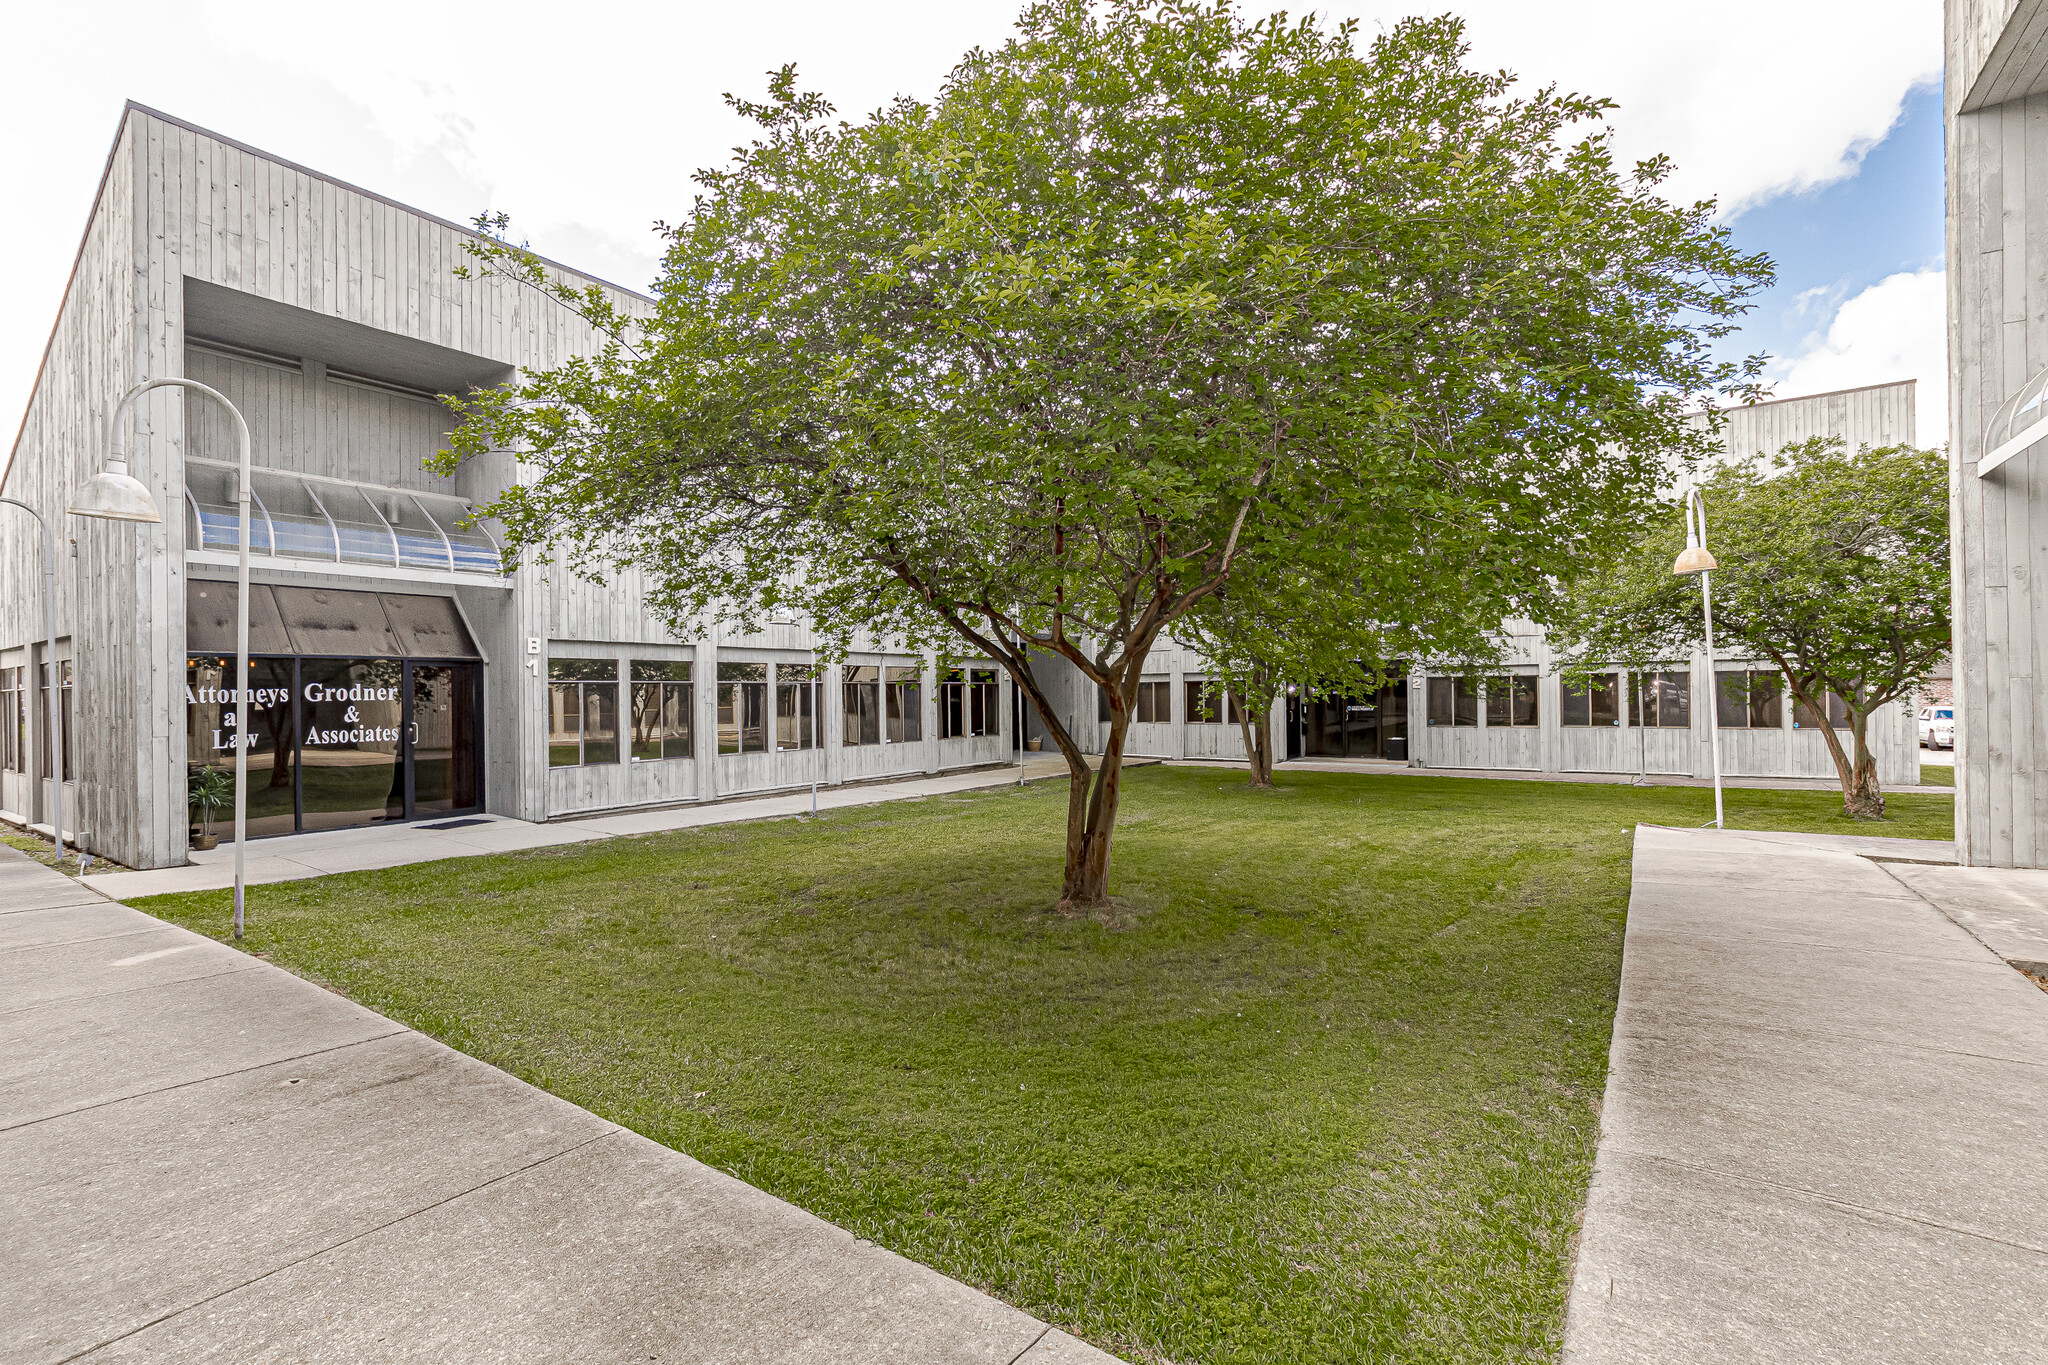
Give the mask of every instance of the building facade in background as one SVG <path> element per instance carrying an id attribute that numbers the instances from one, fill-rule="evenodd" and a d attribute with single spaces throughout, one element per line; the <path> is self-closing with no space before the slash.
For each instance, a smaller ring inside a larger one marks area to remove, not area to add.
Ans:
<path id="1" fill-rule="evenodd" d="M 438 398 L 558 365 L 594 344 L 582 320 L 547 296 L 505 280 L 456 278 L 469 231 L 133 104 L 126 108 L 30 403 L 0 486 L 60 527 L 56 657 L 43 644 L 37 534 L 25 515 L 0 507 L 0 819 L 47 825 L 57 781 L 81 846 L 136 868 L 180 864 L 200 826 L 229 814 L 190 799 L 195 778 L 250 750 L 249 829 L 267 835 L 495 813 L 534 821 L 1015 762 L 1044 732 L 1002 671 L 984 659 L 949 667 L 876 638 L 827 665 L 806 623 L 782 620 L 744 637 L 705 626 L 678 637 L 647 611 L 634 573 L 595 583 L 533 565 L 507 569 L 492 524 L 472 516 L 520 476 L 510 454 L 477 459 L 445 478 L 423 466 L 446 442 L 450 416 Z M 1797 714 L 1774 676 L 1737 658 L 1679 658 L 1643 676 L 1614 671 L 1578 695 L 1562 689 L 1540 631 L 1510 624 L 1514 660 L 1501 679 L 1481 687 L 1411 668 L 1370 693 L 1266 699 L 1286 757 L 1334 757 L 1435 767 L 1706 775 L 1707 698 L 1719 695 L 1725 771 L 1737 775 L 1831 777 L 1818 719 Z M 66 519 L 63 507 L 103 460 L 114 406 L 141 380 L 196 379 L 230 398 L 252 426 L 251 734 L 237 740 L 233 701 L 236 533 L 234 429 L 217 404 L 179 387 L 153 391 L 133 407 L 129 467 L 154 494 L 165 521 L 145 526 Z M 1222 694 L 1198 654 L 1167 641 L 1147 660 L 1127 749 L 1138 757 L 1243 759 L 1239 699 Z M 1913 439 L 1913 386 L 1904 383 L 1732 410 L 1722 424 L 1729 453 L 1749 456 L 1818 434 L 1876 446 Z M 1109 731 L 1102 694 L 1068 665 L 1045 659 L 1046 692 L 1073 733 L 1099 752 Z M 1898 704 L 1872 727 L 1882 781 L 1895 787 L 1919 780 L 1911 711 Z M 647 310 L 645 297 L 554 266 L 568 282 L 600 285 L 625 310 Z M 62 733 L 62 773 L 49 771 L 50 726 Z"/>
<path id="2" fill-rule="evenodd" d="M 490 525 L 469 526 L 470 513 L 518 477 L 510 456 L 472 461 L 450 479 L 422 468 L 447 437 L 449 415 L 436 398 L 556 365 L 592 344 L 581 319 L 535 291 L 500 280 L 455 278 L 469 231 L 136 105 L 126 108 L 3 485 L 50 520 L 59 535 L 57 657 L 45 658 L 37 535 L 27 516 L 0 507 L 0 819 L 47 824 L 55 780 L 67 783 L 66 818 L 86 848 L 137 868 L 181 864 L 202 811 L 187 799 L 194 771 L 232 765 L 236 444 L 226 416 L 200 394 L 161 388 L 135 404 L 128 459 L 166 518 L 152 527 L 66 519 L 63 508 L 104 457 L 109 418 L 122 395 L 143 379 L 180 375 L 212 386 L 239 406 L 253 431 L 251 831 L 272 834 L 492 812 L 531 820 L 941 771 L 1010 759 L 1009 683 L 986 661 L 939 673 L 933 660 L 867 640 L 843 670 L 820 667 L 806 626 L 787 621 L 746 637 L 711 630 L 678 640 L 646 611 L 633 574 L 599 585 L 533 567 L 506 572 Z M 64 772 L 50 773 L 45 726 L 63 726 Z M 646 309 L 644 297 L 604 285 L 624 308 Z"/>

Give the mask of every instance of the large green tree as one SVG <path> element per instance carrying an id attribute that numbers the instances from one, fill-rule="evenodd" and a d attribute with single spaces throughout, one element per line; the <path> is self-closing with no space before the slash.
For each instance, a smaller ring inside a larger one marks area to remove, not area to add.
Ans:
<path id="1" fill-rule="evenodd" d="M 1874 711 L 1920 687 L 1951 649 L 1948 463 L 1943 452 L 1902 446 L 1848 451 L 1840 441 L 1822 439 L 1788 446 L 1775 457 L 1719 467 L 1700 484 L 1708 521 L 1708 548 L 1720 566 L 1711 575 L 1716 648 L 1776 664 L 1809 722 L 1822 733 L 1841 782 L 1845 812 L 1854 818 L 1881 819 L 1885 803 L 1867 735 Z M 1686 539 L 1682 513 L 1675 505 L 1653 520 L 1627 554 L 1579 578 L 1551 639 L 1577 671 L 1615 662 L 1643 668 L 1687 653 L 1704 640 L 1699 581 L 1671 572 Z M 1831 692 L 1846 712 L 1848 743 L 1829 721 Z"/>
<path id="2" fill-rule="evenodd" d="M 1646 509 L 1671 456 L 1697 443 L 1682 410 L 1706 390 L 1741 391 L 1755 374 L 1709 353 L 1770 267 L 1735 250 L 1705 204 L 1676 206 L 1657 195 L 1662 160 L 1617 171 L 1600 121 L 1607 104 L 1468 68 L 1457 21 L 1404 22 L 1360 49 L 1352 27 L 1243 16 L 1228 5 L 1065 0 L 1029 8 L 1008 44 L 964 57 L 932 101 L 901 100 L 851 123 L 779 71 L 767 103 L 734 102 L 760 129 L 671 228 L 652 316 L 633 318 L 502 241 L 479 243 L 482 265 L 548 288 L 614 340 L 595 354 L 471 400 L 448 462 L 500 447 L 523 451 L 524 479 L 493 506 L 520 551 L 641 569 L 678 630 L 712 618 L 743 626 L 775 608 L 805 612 L 832 643 L 862 630 L 998 659 L 1037 706 L 1072 775 L 1062 903 L 1091 908 L 1106 899 L 1122 752 L 1145 655 L 1162 633 L 1254 561 L 1280 561 L 1323 580 L 1360 615 L 1540 616 L 1551 576 L 1618 543 Z M 1046 699 L 1030 650 L 1059 657 L 1107 691 L 1111 720 L 1099 772 Z"/>

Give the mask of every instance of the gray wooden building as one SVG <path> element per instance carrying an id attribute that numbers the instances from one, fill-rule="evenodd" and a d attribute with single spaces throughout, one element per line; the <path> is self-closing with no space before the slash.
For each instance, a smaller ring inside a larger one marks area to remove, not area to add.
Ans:
<path id="1" fill-rule="evenodd" d="M 1962 860 L 1975 866 L 2048 866 L 2048 706 L 2044 708 L 2042 650 L 2048 643 L 2048 596 L 2037 596 L 2034 585 L 2048 578 L 2048 445 L 2039 394 L 2048 371 L 2048 41 L 2048 5 L 2038 0 L 1950 0 L 1946 7 L 1947 268 L 1952 548 L 1954 575 L 1957 837 Z"/>
<path id="2" fill-rule="evenodd" d="M 820 668 L 808 629 L 791 621 L 742 638 L 706 629 L 678 638 L 647 613 L 631 576 L 599 586 L 526 567 L 506 573 L 492 529 L 468 514 L 518 476 L 510 457 L 474 462 L 450 479 L 423 468 L 449 428 L 438 398 L 557 364 L 591 343 L 578 318 L 529 288 L 454 277 L 468 230 L 134 104 L 125 108 L 1 489 L 49 518 L 59 538 L 56 658 L 44 657 L 37 533 L 26 514 L 0 506 L 0 819 L 47 824 L 56 780 L 67 783 L 66 822 L 85 848 L 138 868 L 182 863 L 195 816 L 187 786 L 194 770 L 231 765 L 235 531 L 232 427 L 209 399 L 177 388 L 154 390 L 135 405 L 128 460 L 165 515 L 155 526 L 66 519 L 70 494 L 101 465 L 114 406 L 140 380 L 195 378 L 232 399 L 253 429 L 251 817 L 256 833 L 280 833 L 488 811 L 534 820 L 983 765 L 1011 758 L 1010 687 L 985 661 L 940 676 L 933 661 L 868 640 L 842 671 Z M 62 730 L 64 773 L 49 772 L 47 725 Z M 647 300 L 562 267 L 563 278 L 602 285 L 630 309 Z"/>

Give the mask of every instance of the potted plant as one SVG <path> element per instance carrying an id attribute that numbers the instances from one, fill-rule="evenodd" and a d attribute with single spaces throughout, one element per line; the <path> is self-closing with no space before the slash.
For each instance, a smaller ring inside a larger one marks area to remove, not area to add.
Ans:
<path id="1" fill-rule="evenodd" d="M 217 847 L 218 839 L 210 830 L 213 810 L 232 801 L 233 782 L 228 773 L 221 769 L 205 766 L 191 768 L 188 778 L 188 794 L 190 803 L 199 809 L 201 820 L 200 831 L 191 837 L 191 847 L 202 852 Z"/>

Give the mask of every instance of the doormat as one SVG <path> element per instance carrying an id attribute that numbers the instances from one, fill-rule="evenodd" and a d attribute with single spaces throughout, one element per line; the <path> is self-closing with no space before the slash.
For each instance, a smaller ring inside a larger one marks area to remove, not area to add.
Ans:
<path id="1" fill-rule="evenodd" d="M 495 821 L 485 818 L 465 818 L 418 826 L 421 828 L 431 830 L 450 830 L 492 823 Z"/>

